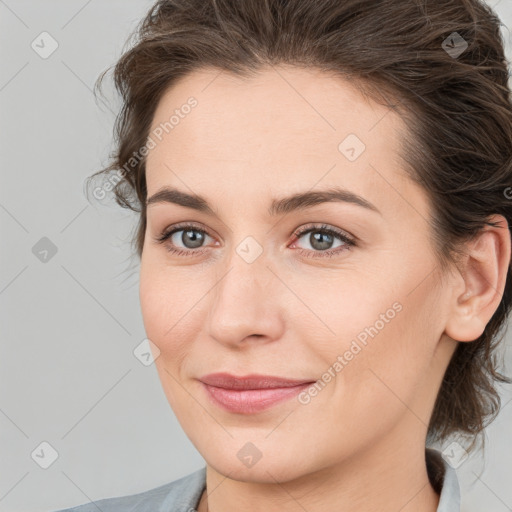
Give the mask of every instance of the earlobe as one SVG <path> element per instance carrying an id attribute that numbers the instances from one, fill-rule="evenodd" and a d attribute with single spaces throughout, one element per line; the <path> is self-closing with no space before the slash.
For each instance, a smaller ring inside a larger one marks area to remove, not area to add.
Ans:
<path id="1" fill-rule="evenodd" d="M 446 325 L 445 332 L 449 337 L 457 341 L 466 342 L 475 341 L 484 331 L 487 322 L 484 322 L 481 318 L 470 305 L 460 306 L 455 316 L 452 316 Z"/>
<path id="2" fill-rule="evenodd" d="M 466 255 L 461 265 L 459 279 L 461 279 L 460 286 L 454 286 L 454 293 L 452 299 L 452 305 L 445 329 L 446 334 L 453 339 L 459 341 L 473 341 L 479 338 L 501 302 L 505 286 L 511 253 L 511 245 L 510 234 L 507 221 L 502 215 L 494 215 L 489 219 L 496 226 L 487 226 L 472 240 L 466 246 Z M 462 286 L 463 292 L 459 292 Z"/>

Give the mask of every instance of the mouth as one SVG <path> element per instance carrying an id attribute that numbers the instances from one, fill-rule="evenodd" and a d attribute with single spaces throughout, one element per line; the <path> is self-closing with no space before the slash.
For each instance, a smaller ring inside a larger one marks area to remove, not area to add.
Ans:
<path id="1" fill-rule="evenodd" d="M 267 409 L 292 398 L 307 388 L 316 381 L 307 379 L 294 379 L 265 375 L 251 375 L 239 377 L 225 373 L 217 373 L 207 375 L 199 379 L 203 386 L 209 399 L 214 405 L 232 413 L 245 414 L 253 414 Z"/>

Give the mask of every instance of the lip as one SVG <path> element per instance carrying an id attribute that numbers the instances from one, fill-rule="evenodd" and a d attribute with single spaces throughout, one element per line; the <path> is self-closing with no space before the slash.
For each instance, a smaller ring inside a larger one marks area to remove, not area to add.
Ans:
<path id="1" fill-rule="evenodd" d="M 290 379 L 274 376 L 253 374 L 245 376 L 236 376 L 226 373 L 213 373 L 200 378 L 210 400 L 216 405 L 232 413 L 247 414 L 253 414 L 267 409 L 279 403 L 292 398 L 315 382 L 314 380 L 296 379 Z"/>

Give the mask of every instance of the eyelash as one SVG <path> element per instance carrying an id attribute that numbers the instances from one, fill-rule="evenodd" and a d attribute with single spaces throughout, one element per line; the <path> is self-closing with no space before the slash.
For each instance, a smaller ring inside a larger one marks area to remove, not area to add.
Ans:
<path id="1" fill-rule="evenodd" d="M 355 240 L 349 237 L 341 231 L 323 224 L 322 225 L 308 226 L 301 228 L 293 234 L 294 237 L 293 244 L 302 236 L 311 232 L 320 232 L 335 236 L 345 244 L 337 248 L 323 251 L 314 251 L 300 248 L 296 249 L 299 253 L 309 258 L 329 258 L 337 255 L 356 246 Z M 188 230 L 211 236 L 206 230 L 199 228 L 192 224 L 177 224 L 170 230 L 164 232 L 159 236 L 155 238 L 156 242 L 163 244 L 176 232 Z M 171 247 L 167 247 L 168 251 L 178 256 L 196 256 L 201 254 L 206 251 L 206 248 L 182 250 Z"/>

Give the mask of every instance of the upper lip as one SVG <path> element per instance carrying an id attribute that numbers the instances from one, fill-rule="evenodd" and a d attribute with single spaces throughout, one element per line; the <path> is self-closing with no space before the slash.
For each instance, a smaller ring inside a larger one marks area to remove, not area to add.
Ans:
<path id="1" fill-rule="evenodd" d="M 228 389 L 239 389 L 243 390 L 277 388 L 291 387 L 314 382 L 314 380 L 302 379 L 291 379 L 268 375 L 263 375 L 253 374 L 245 376 L 236 376 L 226 373 L 214 373 L 201 377 L 199 380 L 208 385 Z"/>

